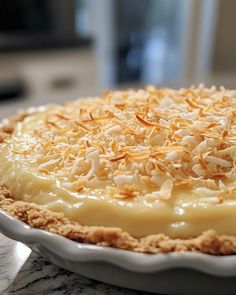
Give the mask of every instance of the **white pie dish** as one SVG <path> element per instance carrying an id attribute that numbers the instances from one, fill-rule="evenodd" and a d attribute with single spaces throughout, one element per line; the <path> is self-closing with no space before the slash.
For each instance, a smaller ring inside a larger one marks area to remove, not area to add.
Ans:
<path id="1" fill-rule="evenodd" d="M 0 232 L 12 239 L 22 242 L 41 255 L 52 262 L 64 268 L 77 273 L 106 283 L 138 290 L 168 294 L 236 294 L 236 255 L 226 256 L 215 256 L 198 253 L 147 254 L 136 253 L 118 249 L 78 243 L 46 231 L 35 229 L 20 221 L 12 217 L 1 209 L 0 212 Z"/>

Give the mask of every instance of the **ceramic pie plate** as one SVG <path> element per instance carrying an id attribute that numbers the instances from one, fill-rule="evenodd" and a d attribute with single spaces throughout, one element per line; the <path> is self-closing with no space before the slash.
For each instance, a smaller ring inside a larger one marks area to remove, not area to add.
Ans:
<path id="1" fill-rule="evenodd" d="M 33 228 L 22 222 L 12 217 L 1 209 L 0 212 L 0 232 L 10 238 L 21 242 L 27 245 L 34 251 L 53 263 L 66 269 L 84 276 L 103 282 L 114 285 L 142 291 L 165 294 L 236 294 L 236 255 L 226 256 L 215 256 L 198 253 L 145 254 L 137 253 L 124 250 L 79 243 L 46 231 Z"/>

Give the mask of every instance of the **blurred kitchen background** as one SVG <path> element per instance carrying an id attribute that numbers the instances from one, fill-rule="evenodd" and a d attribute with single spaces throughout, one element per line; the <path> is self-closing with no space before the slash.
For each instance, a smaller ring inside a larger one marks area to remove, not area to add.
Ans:
<path id="1" fill-rule="evenodd" d="M 81 96 L 99 95 L 107 88 L 136 88 L 148 84 L 154 84 L 160 86 L 180 87 L 203 82 L 207 85 L 216 84 L 236 89 L 236 19 L 235 15 L 236 7 L 236 0 L 97 0 L 0 0 L 0 118 L 15 112 L 19 108 L 24 108 L 28 106 L 45 104 L 51 102 L 61 102 L 74 99 Z"/>

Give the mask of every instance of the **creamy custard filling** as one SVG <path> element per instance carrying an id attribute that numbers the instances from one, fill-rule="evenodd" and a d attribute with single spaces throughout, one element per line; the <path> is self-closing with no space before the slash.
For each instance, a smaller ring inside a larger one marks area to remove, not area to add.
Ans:
<path id="1" fill-rule="evenodd" d="M 118 226 L 137 237 L 163 232 L 171 237 L 185 238 L 197 236 L 207 229 L 214 229 L 220 234 L 236 235 L 236 188 L 235 177 L 236 145 L 236 132 L 235 128 L 236 112 L 235 104 L 236 96 L 234 91 L 199 88 L 183 89 L 179 91 L 149 87 L 145 90 L 122 92 L 107 92 L 100 98 L 79 100 L 62 106 L 55 106 L 29 116 L 17 125 L 11 138 L 0 145 L 0 178 L 9 188 L 17 199 L 35 203 L 52 211 L 62 212 L 70 219 L 86 225 Z"/>

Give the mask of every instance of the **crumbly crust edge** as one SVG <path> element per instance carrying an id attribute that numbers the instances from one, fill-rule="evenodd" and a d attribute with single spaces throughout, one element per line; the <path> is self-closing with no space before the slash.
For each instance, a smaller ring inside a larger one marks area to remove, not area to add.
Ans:
<path id="1" fill-rule="evenodd" d="M 199 252 L 217 255 L 227 255 L 236 253 L 236 236 L 219 235 L 213 230 L 208 230 L 195 238 L 187 239 L 173 239 L 163 234 L 150 235 L 140 239 L 132 237 L 131 235 L 119 228 L 113 227 L 112 228 L 99 226 L 83 226 L 76 222 L 71 221 L 62 214 L 64 213 L 57 213 L 41 208 L 39 205 L 22 201 L 15 200 L 8 189 L 2 184 L 0 187 L 0 208 L 7 212 L 12 216 L 24 222 L 33 227 L 54 233 L 78 242 L 88 243 L 105 246 L 108 246 L 136 252 L 149 253 L 159 253 L 180 252 L 184 252 L 188 251 L 193 252 Z"/>
<path id="2" fill-rule="evenodd" d="M 104 246 L 108 246 L 121 249 L 144 253 L 154 253 L 185 252 L 199 252 L 216 255 L 225 255 L 236 254 L 236 236 L 220 235 L 215 231 L 211 229 L 207 230 L 197 237 L 188 239 L 173 239 L 163 234 L 159 234 L 149 235 L 140 239 L 133 237 L 128 233 L 119 228 L 113 227 L 112 228 L 100 226 L 83 226 L 66 218 L 63 213 L 57 213 L 44 209 L 36 204 L 15 200 L 9 189 L 2 183 L 0 185 L 0 208 L 19 220 L 20 220 L 35 228 L 45 230 L 62 236 L 78 242 L 94 244 Z M 0 145 L 13 132 L 15 124 L 30 114 L 24 113 L 10 119 L 7 125 L 0 127 Z"/>

